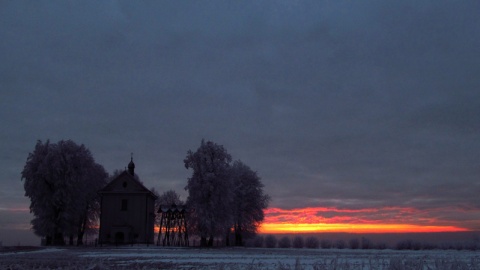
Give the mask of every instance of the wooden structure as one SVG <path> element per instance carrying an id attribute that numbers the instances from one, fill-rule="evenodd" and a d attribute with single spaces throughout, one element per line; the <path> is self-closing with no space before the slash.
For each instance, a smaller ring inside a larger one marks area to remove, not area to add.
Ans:
<path id="1" fill-rule="evenodd" d="M 157 245 L 170 246 L 189 246 L 189 242 L 187 228 L 186 217 L 187 211 L 185 205 L 176 205 L 174 204 L 170 206 L 161 205 L 157 213 L 161 213 Z"/>

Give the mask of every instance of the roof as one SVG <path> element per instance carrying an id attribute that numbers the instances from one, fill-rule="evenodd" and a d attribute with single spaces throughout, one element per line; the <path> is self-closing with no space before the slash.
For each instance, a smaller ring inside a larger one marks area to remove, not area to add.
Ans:
<path id="1" fill-rule="evenodd" d="M 98 193 L 102 195 L 110 193 L 110 194 L 127 193 L 131 193 L 148 194 L 156 199 L 157 197 L 153 192 L 148 189 L 139 181 L 132 175 L 126 171 L 124 171 L 111 181 L 102 189 Z"/>

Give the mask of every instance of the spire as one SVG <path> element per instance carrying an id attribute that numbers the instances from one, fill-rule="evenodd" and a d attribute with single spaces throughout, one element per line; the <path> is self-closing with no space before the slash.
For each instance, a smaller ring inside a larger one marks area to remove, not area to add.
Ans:
<path id="1" fill-rule="evenodd" d="M 133 153 L 131 153 L 131 160 L 129 164 L 128 165 L 128 169 L 129 175 L 130 173 L 133 177 L 134 175 L 134 173 L 135 165 L 133 161 Z"/>

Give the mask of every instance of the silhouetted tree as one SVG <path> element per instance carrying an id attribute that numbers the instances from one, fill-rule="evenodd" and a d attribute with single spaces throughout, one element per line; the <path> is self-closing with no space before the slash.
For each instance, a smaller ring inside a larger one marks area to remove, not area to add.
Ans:
<path id="1" fill-rule="evenodd" d="M 290 237 L 286 236 L 283 236 L 278 242 L 278 247 L 283 248 L 290 248 L 291 246 L 291 241 Z"/>
<path id="2" fill-rule="evenodd" d="M 306 239 L 305 244 L 306 247 L 311 249 L 315 249 L 319 248 L 319 244 L 320 244 L 318 239 L 315 237 L 311 236 Z"/>
<path id="3" fill-rule="evenodd" d="M 337 240 L 335 244 L 335 247 L 338 249 L 343 249 L 347 246 L 346 245 L 344 240 Z"/>
<path id="4" fill-rule="evenodd" d="M 273 235 L 267 235 L 265 238 L 265 247 L 270 248 L 275 248 L 277 245 L 277 238 Z"/>
<path id="5" fill-rule="evenodd" d="M 256 247 L 263 247 L 264 241 L 264 237 L 260 235 L 258 235 L 254 238 L 253 242 L 253 246 Z"/>
<path id="6" fill-rule="evenodd" d="M 159 205 L 182 205 L 185 203 L 180 199 L 180 195 L 178 194 L 173 190 L 167 190 L 169 191 L 165 191 L 162 195 L 158 195 L 158 197 L 157 201 Z"/>
<path id="7" fill-rule="evenodd" d="M 22 172 L 22 179 L 24 183 L 25 195 L 31 199 L 30 210 L 34 216 L 32 222 L 34 233 L 39 236 L 47 238 L 47 244 L 61 245 L 65 243 L 64 236 L 69 236 L 71 245 L 75 234 L 77 239 L 77 245 L 83 244 L 83 237 L 86 230 L 96 222 L 100 209 L 97 191 L 104 187 L 108 176 L 103 167 L 95 162 L 89 150 L 83 145 L 78 145 L 70 140 L 62 140 L 55 144 L 50 143 L 48 139 L 45 143 L 38 141 L 33 152 L 28 155 L 27 161 Z"/>
<path id="8" fill-rule="evenodd" d="M 352 249 L 358 249 L 360 245 L 359 240 L 355 238 L 354 238 L 350 240 L 349 243 L 349 247 Z"/>
<path id="9" fill-rule="evenodd" d="M 268 208 L 269 196 L 263 193 L 263 186 L 256 172 L 252 171 L 247 165 L 240 161 L 235 161 L 230 171 L 229 176 L 232 180 L 233 188 L 233 199 L 231 208 L 232 210 L 233 227 L 235 236 L 235 245 L 239 246 L 243 244 L 243 238 L 253 236 L 256 234 L 258 227 L 264 219 L 264 209 Z"/>
<path id="10" fill-rule="evenodd" d="M 190 214 L 189 221 L 190 225 L 200 237 L 202 246 L 212 246 L 214 236 L 219 235 L 232 225 L 232 213 L 231 209 L 233 195 L 232 182 L 229 176 L 231 157 L 223 147 L 212 142 L 202 140 L 200 146 L 196 152 L 188 151 L 187 156 L 184 161 L 185 167 L 193 170 L 192 176 L 188 179 L 188 183 L 185 189 L 188 191 L 189 195 L 187 199 L 187 204 L 190 208 L 195 210 Z M 207 244 L 207 237 L 210 238 Z"/>
<path id="11" fill-rule="evenodd" d="M 295 236 L 293 240 L 293 247 L 296 248 L 303 248 L 304 246 L 304 240 L 302 236 Z"/>
<path id="12" fill-rule="evenodd" d="M 373 248 L 373 245 L 370 240 L 364 237 L 362 237 L 361 240 L 361 248 L 364 249 L 369 249 Z"/>
<path id="13" fill-rule="evenodd" d="M 332 248 L 332 243 L 331 241 L 327 239 L 324 239 L 320 241 L 320 245 L 322 249 L 328 249 Z"/>

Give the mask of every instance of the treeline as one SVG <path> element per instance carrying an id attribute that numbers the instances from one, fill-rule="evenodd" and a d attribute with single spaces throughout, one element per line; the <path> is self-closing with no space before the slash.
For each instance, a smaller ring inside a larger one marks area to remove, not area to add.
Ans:
<path id="1" fill-rule="evenodd" d="M 338 240 L 334 241 L 326 239 L 322 239 L 312 236 L 307 237 L 299 236 L 289 237 L 291 236 L 259 235 L 245 244 L 249 247 L 270 248 L 289 248 L 330 249 L 379 249 L 414 250 L 469 250 L 473 251 L 480 250 L 480 238 L 475 238 L 470 241 L 451 243 L 443 243 L 439 244 L 409 240 L 402 240 L 393 245 L 390 245 L 386 243 L 375 243 L 367 238 L 365 237 L 357 238 L 353 238 L 347 241 L 343 240 Z"/>

